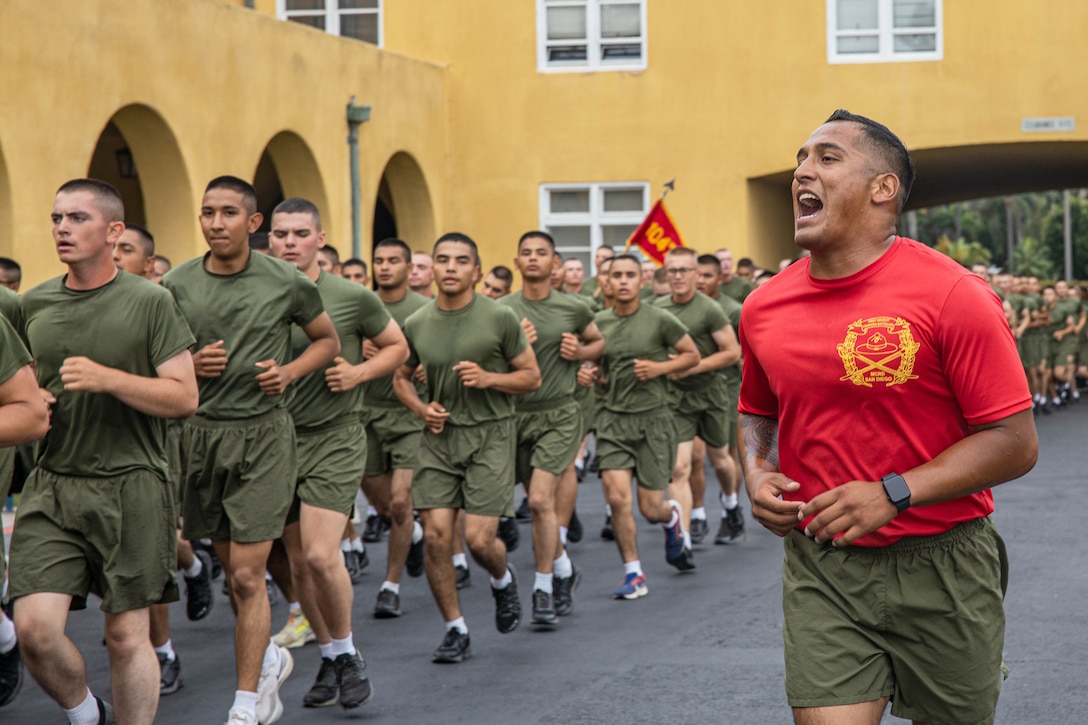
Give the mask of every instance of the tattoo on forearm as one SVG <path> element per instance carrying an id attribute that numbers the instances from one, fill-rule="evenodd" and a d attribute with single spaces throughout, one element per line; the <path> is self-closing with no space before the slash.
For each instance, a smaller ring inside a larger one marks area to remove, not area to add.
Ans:
<path id="1" fill-rule="evenodd" d="M 765 462 L 777 469 L 779 465 L 778 436 L 778 423 L 775 419 L 743 413 L 739 418 L 739 423 L 744 433 L 747 463 L 751 466 L 758 466 L 760 462 Z"/>

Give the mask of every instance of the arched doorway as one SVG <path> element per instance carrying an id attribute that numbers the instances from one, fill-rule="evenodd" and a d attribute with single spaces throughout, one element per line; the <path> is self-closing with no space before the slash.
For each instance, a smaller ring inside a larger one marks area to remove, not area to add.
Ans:
<path id="1" fill-rule="evenodd" d="M 156 252 L 168 257 L 176 264 L 194 256 L 203 246 L 188 172 L 174 133 L 158 112 L 143 104 L 132 104 L 117 111 L 104 126 L 91 157 L 87 176 L 109 182 L 119 190 L 125 205 L 126 221 L 148 228 L 156 238 Z"/>
<path id="2" fill-rule="evenodd" d="M 274 136 L 265 147 L 254 173 L 253 183 L 258 199 L 258 210 L 265 216 L 259 231 L 269 232 L 272 211 L 284 198 L 299 197 L 304 198 L 315 204 L 323 215 L 330 214 L 325 186 L 312 151 L 303 139 L 292 131 L 282 131 Z M 337 246 L 342 256 L 346 245 L 342 243 Z"/>
<path id="3" fill-rule="evenodd" d="M 434 212 L 428 187 L 421 168 L 414 158 L 406 152 L 398 152 L 390 158 L 383 172 L 375 201 L 375 210 L 371 244 L 391 236 L 395 236 L 405 241 L 411 248 L 429 250 L 436 236 Z"/>

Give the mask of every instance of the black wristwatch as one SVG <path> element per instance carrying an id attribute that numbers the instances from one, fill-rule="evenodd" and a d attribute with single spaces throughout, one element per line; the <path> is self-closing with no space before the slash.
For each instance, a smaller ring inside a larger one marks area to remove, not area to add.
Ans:
<path id="1" fill-rule="evenodd" d="M 901 475 L 893 472 L 883 476 L 881 480 L 886 494 L 890 502 L 896 506 L 898 512 L 901 513 L 910 507 L 911 503 L 911 492 L 905 481 Z"/>

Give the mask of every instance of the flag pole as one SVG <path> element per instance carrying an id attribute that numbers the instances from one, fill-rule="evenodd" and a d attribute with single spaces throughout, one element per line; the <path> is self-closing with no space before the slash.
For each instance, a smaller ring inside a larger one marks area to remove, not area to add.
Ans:
<path id="1" fill-rule="evenodd" d="M 675 183 L 676 179 L 674 178 L 666 182 L 663 186 L 663 191 L 660 198 L 662 201 L 666 197 L 669 192 L 675 190 Z"/>

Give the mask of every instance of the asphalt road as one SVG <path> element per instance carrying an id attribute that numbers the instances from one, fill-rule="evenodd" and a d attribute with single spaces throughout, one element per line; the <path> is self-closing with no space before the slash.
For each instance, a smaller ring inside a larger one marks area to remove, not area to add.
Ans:
<path id="1" fill-rule="evenodd" d="M 459 665 L 435 666 L 429 657 L 443 636 L 443 626 L 424 579 L 405 579 L 402 589 L 403 618 L 377 621 L 370 616 L 385 560 L 385 543 L 371 544 L 369 573 L 355 589 L 355 631 L 375 689 L 374 701 L 354 711 L 303 709 L 300 702 L 317 672 L 319 654 L 314 644 L 295 650 L 295 671 L 282 690 L 286 708 L 282 723 L 332 723 L 345 721 L 452 724 L 725 722 L 758 725 L 792 722 L 784 696 L 780 622 L 780 540 L 750 522 L 743 545 L 696 547 L 697 570 L 681 575 L 664 563 L 661 528 L 639 524 L 640 555 L 649 581 L 650 596 L 633 602 L 611 600 L 610 593 L 623 577 L 615 545 L 598 538 L 604 505 L 597 480 L 591 476 L 580 487 L 579 511 L 586 528 L 585 538 L 569 550 L 585 576 L 576 597 L 575 613 L 550 633 L 534 631 L 526 624 L 508 636 L 496 633 L 486 574 L 473 564 L 473 586 L 460 593 L 473 640 L 474 657 Z M 1041 461 L 1027 477 L 996 489 L 996 521 L 1008 544 L 1011 565 L 1005 657 L 1013 673 L 1006 683 L 998 710 L 998 723 L 1059 725 L 1088 722 L 1088 691 L 1084 686 L 1083 654 L 1088 648 L 1088 585 L 1083 544 L 1082 501 L 1088 468 L 1088 402 L 1039 420 Z M 160 702 L 158 724 L 222 723 L 231 704 L 234 686 L 231 611 L 217 584 L 217 607 L 205 621 L 188 623 L 181 604 L 175 605 L 173 641 L 183 665 L 184 688 Z M 85 656 L 93 691 L 108 694 L 108 662 L 101 641 L 102 618 L 93 601 L 91 609 L 71 615 L 68 631 Z M 29 679 L 17 701 L 0 711 L 0 723 L 31 724 L 63 721 L 63 714 Z M 527 621 L 533 568 L 528 525 L 522 524 L 522 544 L 511 556 L 522 575 L 521 591 Z M 286 605 L 281 601 L 272 608 L 275 630 L 286 620 Z M 716 500 L 709 502 L 713 535 L 718 513 Z M 904 722 L 886 715 L 884 723 Z"/>

